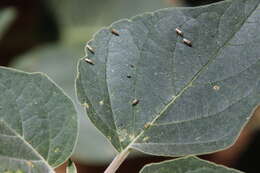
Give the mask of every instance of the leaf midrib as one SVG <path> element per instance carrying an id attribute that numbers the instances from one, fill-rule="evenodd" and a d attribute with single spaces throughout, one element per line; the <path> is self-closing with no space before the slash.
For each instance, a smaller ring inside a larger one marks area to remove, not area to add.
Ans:
<path id="1" fill-rule="evenodd" d="M 149 130 L 150 127 L 162 116 L 165 111 L 167 111 L 170 106 L 175 103 L 175 102 L 178 98 L 182 96 L 182 95 L 192 84 L 200 75 L 216 58 L 219 54 L 222 48 L 223 48 L 233 39 L 237 32 L 241 29 L 248 19 L 255 11 L 258 8 L 259 4 L 259 2 L 254 9 L 246 16 L 244 21 L 242 22 L 237 31 L 234 32 L 224 43 L 224 44 L 217 49 L 215 54 L 211 57 L 205 65 L 201 67 L 201 68 L 193 77 L 184 87 L 175 97 L 173 97 L 171 101 L 159 112 L 158 116 L 157 116 L 149 123 L 150 125 L 149 127 L 145 129 L 145 128 L 140 132 L 126 148 L 126 149 L 131 148 L 132 145 L 143 135 L 145 131 Z"/>
<path id="2" fill-rule="evenodd" d="M 111 94 L 108 94 L 109 104 L 111 105 L 110 108 L 112 114 L 113 124 L 114 125 L 117 136 L 118 144 L 119 142 L 120 151 L 123 151 L 123 147 L 122 143 L 119 138 L 118 128 L 115 122 L 114 112 L 112 108 L 112 103 L 110 95 Z M 107 78 L 107 65 L 106 65 L 108 61 L 109 49 L 109 47 L 106 48 L 106 53 L 105 68 L 105 75 L 106 89 L 108 93 L 109 93 L 108 83 Z M 110 37 L 107 42 L 109 44 L 112 38 L 111 34 Z"/>

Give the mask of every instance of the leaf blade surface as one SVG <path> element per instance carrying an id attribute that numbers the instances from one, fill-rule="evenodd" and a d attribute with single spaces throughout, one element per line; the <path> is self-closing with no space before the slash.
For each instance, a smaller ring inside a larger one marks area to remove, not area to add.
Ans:
<path id="1" fill-rule="evenodd" d="M 185 157 L 187 158 L 182 158 L 174 160 L 171 160 L 159 163 L 146 165 L 140 172 L 141 173 L 190 173 L 219 173 L 217 172 L 226 173 L 242 173 L 242 172 L 222 166 L 203 160 L 200 159 L 196 157 Z"/>
<path id="2" fill-rule="evenodd" d="M 8 68 L 0 67 L 0 86 L 1 90 L 0 111 L 0 151 L 1 169 L 13 171 L 19 170 L 25 172 L 31 172 L 35 173 L 46 172 L 53 172 L 53 169 L 61 164 L 71 155 L 74 148 L 77 136 L 77 116 L 72 102 L 64 93 L 61 89 L 56 86 L 48 77 L 40 73 L 26 73 Z"/>
<path id="3" fill-rule="evenodd" d="M 111 142 L 119 152 L 127 147 L 136 149 L 149 154 L 177 156 L 181 155 L 206 153 L 225 148 L 234 142 L 241 129 L 250 117 L 250 113 L 259 103 L 260 98 L 259 93 L 260 56 L 259 45 L 259 23 L 260 17 L 258 12 L 259 0 L 239 1 L 228 1 L 195 8 L 178 8 L 161 10 L 154 13 L 149 13 L 136 17 L 131 20 L 122 20 L 113 24 L 111 28 L 116 29 L 120 36 L 114 36 L 110 29 L 102 29 L 89 44 L 95 50 L 95 54 L 88 52 L 87 56 L 96 63 L 92 66 L 81 60 L 78 67 L 77 92 L 80 102 L 84 105 L 91 120 Z M 182 29 L 184 37 L 192 41 L 192 48 L 182 42 L 182 37 L 175 33 L 176 28 Z M 140 100 L 138 104 L 133 107 L 132 102 L 136 99 Z"/>

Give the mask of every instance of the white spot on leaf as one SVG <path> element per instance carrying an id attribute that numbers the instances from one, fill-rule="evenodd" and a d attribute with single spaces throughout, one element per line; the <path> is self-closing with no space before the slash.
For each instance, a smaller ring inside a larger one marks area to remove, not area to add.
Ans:
<path id="1" fill-rule="evenodd" d="M 101 106 L 104 105 L 104 101 L 102 99 L 99 103 Z"/>
<path id="2" fill-rule="evenodd" d="M 219 91 L 220 90 L 220 86 L 216 85 L 214 87 L 213 85 L 213 89 L 216 91 Z"/>

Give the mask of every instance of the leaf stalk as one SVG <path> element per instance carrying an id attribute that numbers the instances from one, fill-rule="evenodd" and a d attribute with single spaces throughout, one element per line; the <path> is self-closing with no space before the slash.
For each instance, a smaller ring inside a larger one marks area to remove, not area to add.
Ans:
<path id="1" fill-rule="evenodd" d="M 105 171 L 104 173 L 115 173 L 118 169 L 120 166 L 124 161 L 126 159 L 130 152 L 130 148 L 127 147 L 127 148 L 117 155 Z"/>

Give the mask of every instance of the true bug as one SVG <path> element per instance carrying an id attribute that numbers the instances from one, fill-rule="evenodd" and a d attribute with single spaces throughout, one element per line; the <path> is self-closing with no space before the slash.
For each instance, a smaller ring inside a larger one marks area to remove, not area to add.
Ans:
<path id="1" fill-rule="evenodd" d="M 192 42 L 189 40 L 185 38 L 183 39 L 183 43 L 184 43 L 190 47 L 192 47 Z"/>
<path id="2" fill-rule="evenodd" d="M 132 105 L 134 106 L 138 104 L 139 102 L 139 100 L 135 99 L 132 101 Z"/>
<path id="3" fill-rule="evenodd" d="M 95 53 L 93 48 L 89 45 L 86 45 L 86 47 L 93 55 Z"/>
<path id="4" fill-rule="evenodd" d="M 112 28 L 111 33 L 117 36 L 119 36 L 119 32 L 117 30 L 113 29 Z"/>
<path id="5" fill-rule="evenodd" d="M 175 30 L 178 35 L 183 36 L 184 36 L 183 32 L 178 28 L 175 29 Z"/>
<path id="6" fill-rule="evenodd" d="M 84 58 L 84 61 L 92 65 L 94 65 L 94 63 L 91 59 L 87 58 Z"/>
<path id="7" fill-rule="evenodd" d="M 220 86 L 216 85 L 212 87 L 214 88 L 213 89 L 217 91 L 220 90 Z"/>

